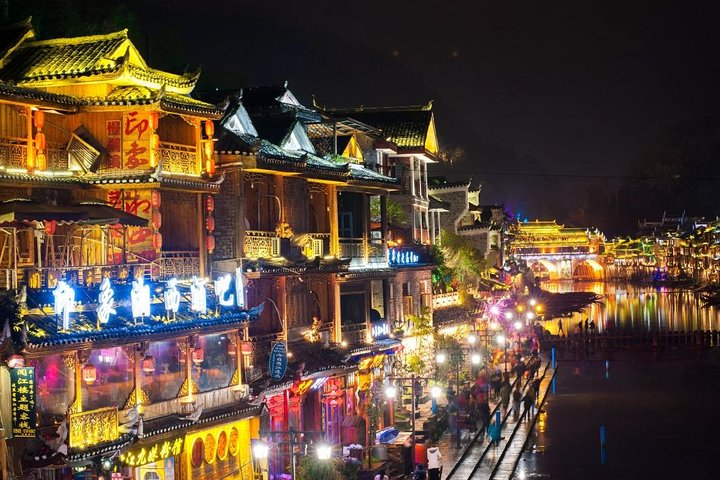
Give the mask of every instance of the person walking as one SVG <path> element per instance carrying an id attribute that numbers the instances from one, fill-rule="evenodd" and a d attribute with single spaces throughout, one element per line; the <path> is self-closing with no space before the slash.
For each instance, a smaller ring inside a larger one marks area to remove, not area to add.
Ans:
<path id="1" fill-rule="evenodd" d="M 508 381 L 504 381 L 501 386 L 500 391 L 500 396 L 503 415 L 507 414 L 511 393 L 511 386 Z"/>
<path id="2" fill-rule="evenodd" d="M 386 474 L 384 470 L 381 470 L 376 476 L 375 474 L 374 480 L 389 480 L 389 478 Z"/>
<path id="3" fill-rule="evenodd" d="M 527 414 L 528 420 L 534 415 L 535 392 L 534 388 L 531 384 L 528 388 L 523 398 L 523 406 L 524 410 L 523 412 L 522 418 L 523 420 Z"/>
<path id="4" fill-rule="evenodd" d="M 513 416 L 515 421 L 517 421 L 520 410 L 520 406 L 522 399 L 522 394 L 520 385 L 518 384 L 512 395 L 513 401 Z"/>
<path id="5" fill-rule="evenodd" d="M 482 419 L 482 424 L 483 434 L 487 429 L 489 424 L 490 418 L 491 413 L 489 405 L 487 401 L 481 403 L 478 410 L 481 421 Z"/>
<path id="6" fill-rule="evenodd" d="M 558 336 L 561 336 L 562 338 L 563 330 L 563 326 L 562 319 L 559 319 L 558 322 Z"/>
<path id="7" fill-rule="evenodd" d="M 438 447 L 432 444 L 427 451 L 428 468 L 428 472 L 429 480 L 441 480 L 442 460 L 442 456 L 440 451 Z"/>

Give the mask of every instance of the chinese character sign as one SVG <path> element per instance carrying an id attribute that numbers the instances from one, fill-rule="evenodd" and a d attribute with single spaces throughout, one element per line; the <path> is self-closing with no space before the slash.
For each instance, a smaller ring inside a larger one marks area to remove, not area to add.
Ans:
<path id="1" fill-rule="evenodd" d="M 106 148 L 109 159 L 109 167 L 113 169 L 118 169 L 122 168 L 122 122 L 119 120 L 108 120 L 106 126 L 108 141 Z"/>
<path id="2" fill-rule="evenodd" d="M 12 433 L 14 437 L 36 437 L 35 384 L 34 367 L 19 367 L 10 369 L 11 408 L 12 422 Z"/>
<path id="3" fill-rule="evenodd" d="M 132 282 L 131 297 L 132 314 L 134 318 L 141 317 L 150 316 L 150 291 L 149 286 L 144 284 L 144 281 L 142 275 Z"/>
<path id="4" fill-rule="evenodd" d="M 108 262 L 113 265 L 122 263 L 122 252 L 123 248 L 134 254 L 131 258 L 138 257 L 149 260 L 155 260 L 157 254 L 152 242 L 153 229 L 149 226 L 123 228 L 118 226 L 118 228 L 111 228 L 110 232 L 114 248 L 110 249 Z M 107 194 L 107 201 L 112 207 L 151 221 L 152 215 L 151 189 L 120 189 L 118 190 L 109 190 Z M 125 239 L 122 238 L 125 229 Z"/>
<path id="5" fill-rule="evenodd" d="M 60 280 L 53 291 L 54 301 L 54 311 L 56 316 L 62 318 L 62 327 L 65 331 L 69 329 L 69 313 L 74 310 L 75 296 L 75 290 L 67 284 L 64 280 Z"/>
<path id="6" fill-rule="evenodd" d="M 279 380 L 284 378 L 287 367 L 287 348 L 284 342 L 276 342 L 273 346 L 271 351 L 269 363 L 269 370 L 271 374 L 271 378 L 274 380 Z"/>
<path id="7" fill-rule="evenodd" d="M 190 288 L 191 296 L 191 310 L 203 314 L 206 312 L 207 306 L 207 296 L 205 285 L 205 280 L 201 278 L 193 276 Z"/>
<path id="8" fill-rule="evenodd" d="M 215 293 L 218 299 L 219 304 L 223 306 L 230 307 L 234 306 L 234 294 L 230 292 L 230 288 L 232 277 L 228 274 L 227 274 L 214 281 Z"/>
<path id="9" fill-rule="evenodd" d="M 155 443 L 132 450 L 127 451 L 120 454 L 119 459 L 123 464 L 132 467 L 137 467 L 151 463 L 161 461 L 179 455 L 183 452 L 184 438 L 173 438 L 159 441 Z"/>
<path id="10" fill-rule="evenodd" d="M 172 278 L 167 281 L 166 289 L 164 295 L 164 304 L 166 311 L 168 315 L 171 313 L 175 314 L 178 312 L 180 304 L 180 294 L 177 288 L 177 278 Z"/>
<path id="11" fill-rule="evenodd" d="M 97 312 L 98 322 L 104 324 L 108 322 L 111 314 L 116 314 L 116 310 L 113 308 L 114 298 L 113 300 L 114 294 L 110 282 L 108 278 L 104 278 L 101 283 L 98 298 L 98 305 Z"/>
<path id="12" fill-rule="evenodd" d="M 134 111 L 123 115 L 123 168 L 128 169 L 145 169 L 150 167 L 150 146 L 152 134 L 153 134 L 150 123 L 150 116 L 149 112 L 142 112 Z"/>

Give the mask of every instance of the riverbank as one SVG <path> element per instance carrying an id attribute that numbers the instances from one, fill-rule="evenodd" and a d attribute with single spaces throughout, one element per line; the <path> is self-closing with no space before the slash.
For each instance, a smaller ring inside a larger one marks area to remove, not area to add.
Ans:
<path id="1" fill-rule="evenodd" d="M 650 352 L 616 352 L 608 370 L 601 358 L 579 361 L 562 361 L 559 366 L 555 393 L 548 396 L 543 420 L 539 422 L 516 471 L 515 478 L 589 479 L 690 478 L 717 478 L 717 453 L 720 449 L 720 437 L 715 430 L 720 418 L 720 352 L 715 349 L 698 362 L 693 352 L 677 351 L 656 361 Z M 599 431 L 601 424 L 607 428 L 607 445 L 604 465 L 601 456 Z"/>

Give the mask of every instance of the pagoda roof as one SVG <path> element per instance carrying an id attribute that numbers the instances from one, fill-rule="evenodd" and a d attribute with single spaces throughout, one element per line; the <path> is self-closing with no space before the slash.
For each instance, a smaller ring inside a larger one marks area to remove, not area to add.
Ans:
<path id="1" fill-rule="evenodd" d="M 330 114 L 350 117 L 363 123 L 379 129 L 385 139 L 396 144 L 399 153 L 428 153 L 434 156 L 438 152 L 427 148 L 429 143 L 436 143 L 436 139 L 428 136 L 434 136 L 434 119 L 431 101 L 429 104 L 420 106 L 396 107 L 361 107 L 353 109 L 334 109 L 330 108 L 326 110 Z"/>
<path id="2" fill-rule="evenodd" d="M 79 83 L 102 82 L 143 85 L 158 88 L 162 86 L 175 93 L 188 94 L 194 88 L 200 72 L 186 73 L 179 75 L 149 68 L 129 38 L 127 29 L 109 34 L 44 40 L 27 39 L 14 49 L 10 50 L 2 60 L 0 78 L 24 86 L 34 86 L 53 87 Z"/>
<path id="3" fill-rule="evenodd" d="M 78 100 L 71 96 L 48 92 L 36 89 L 21 87 L 6 82 L 0 81 L 0 100 L 21 103 L 26 103 L 63 111 L 76 111 L 78 108 Z"/>
<path id="4" fill-rule="evenodd" d="M 430 194 L 429 199 L 429 205 L 428 210 L 432 211 L 449 212 L 451 205 L 449 202 L 444 201 L 437 198 Z"/>

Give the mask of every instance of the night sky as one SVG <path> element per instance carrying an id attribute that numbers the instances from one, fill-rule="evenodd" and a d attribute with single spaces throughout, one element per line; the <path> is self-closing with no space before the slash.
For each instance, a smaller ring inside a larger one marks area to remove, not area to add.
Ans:
<path id="1" fill-rule="evenodd" d="M 557 218 L 567 224 L 599 226 L 612 233 L 630 229 L 638 217 L 658 218 L 664 213 L 715 214 L 716 199 L 694 203 L 693 192 L 717 190 L 715 152 L 720 153 L 718 102 L 720 32 L 717 2 L 639 0 L 627 1 L 374 1 L 352 2 L 323 1 L 289 2 L 220 0 L 210 2 L 157 0 L 125 3 L 130 13 L 131 35 L 152 66 L 173 71 L 203 65 L 202 89 L 227 88 L 287 81 L 302 103 L 311 104 L 313 94 L 322 105 L 335 106 L 421 104 L 434 99 L 438 132 L 443 146 L 460 146 L 466 151 L 463 159 L 450 168 L 435 170 L 454 179 L 470 177 L 482 184 L 482 203 L 501 203 L 523 217 Z M 104 0 L 93 1 L 93 15 L 103 15 L 99 5 L 118 5 Z M 85 1 L 51 0 L 64 4 L 89 4 Z M 665 161 L 671 168 L 654 168 Z"/>

